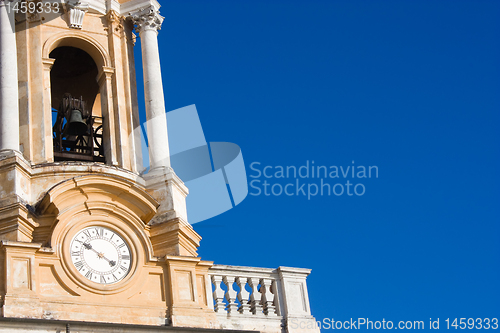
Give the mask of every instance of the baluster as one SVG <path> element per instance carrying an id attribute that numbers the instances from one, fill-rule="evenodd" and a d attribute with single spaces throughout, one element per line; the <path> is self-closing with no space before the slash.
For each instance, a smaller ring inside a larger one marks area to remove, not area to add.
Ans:
<path id="1" fill-rule="evenodd" d="M 264 308 L 264 313 L 269 316 L 276 316 L 276 314 L 274 302 L 274 296 L 272 292 L 272 284 L 274 281 L 270 279 L 262 279 L 261 282 L 261 290 L 263 297 L 262 301 Z"/>
<path id="2" fill-rule="evenodd" d="M 233 282 L 234 284 L 235 279 L 234 277 L 230 277 L 224 276 L 223 281 L 226 285 L 227 286 L 227 290 L 225 294 L 225 297 L 228 302 L 227 307 L 226 309 L 229 314 L 235 314 L 237 313 L 238 305 L 235 301 L 236 300 L 236 296 L 237 294 L 233 287 Z"/>
<path id="3" fill-rule="evenodd" d="M 263 313 L 263 307 L 261 301 L 262 297 L 261 293 L 258 289 L 259 279 L 257 278 L 248 278 L 248 282 L 252 290 L 250 297 L 251 308 L 251 312 L 255 315 L 262 315 Z"/>
<path id="4" fill-rule="evenodd" d="M 271 288 L 271 292 L 273 293 L 274 297 L 274 302 L 273 304 L 275 308 L 275 312 L 276 316 L 277 316 L 281 315 L 281 311 L 282 311 L 279 306 L 278 285 L 277 286 L 278 282 L 277 281 L 273 279 L 272 281 Z"/>
<path id="5" fill-rule="evenodd" d="M 240 290 L 237 297 L 241 305 L 240 306 L 238 310 L 240 314 L 251 314 L 249 298 L 250 294 L 245 288 L 248 279 L 243 277 L 236 277 L 236 282 Z"/>
<path id="6" fill-rule="evenodd" d="M 222 276 L 212 275 L 211 278 L 213 285 L 214 283 L 215 289 L 213 293 L 213 297 L 215 301 L 215 305 L 214 308 L 215 312 L 224 313 L 226 312 L 226 306 L 223 300 L 224 300 L 224 291 L 221 287 L 221 283 L 223 279 Z"/>

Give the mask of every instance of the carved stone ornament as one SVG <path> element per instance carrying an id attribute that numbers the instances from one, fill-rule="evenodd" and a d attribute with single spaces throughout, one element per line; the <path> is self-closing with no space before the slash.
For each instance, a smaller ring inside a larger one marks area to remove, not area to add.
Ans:
<path id="1" fill-rule="evenodd" d="M 114 10 L 110 10 L 106 16 L 109 23 L 119 22 L 121 20 L 121 16 L 115 11 Z"/>
<path id="2" fill-rule="evenodd" d="M 124 21 L 123 17 L 119 15 L 116 11 L 112 10 L 110 10 L 106 16 L 108 24 L 108 28 L 112 26 L 113 24 L 115 32 L 121 31 L 123 28 L 123 21 Z"/>
<path id="3" fill-rule="evenodd" d="M 88 11 L 89 7 L 88 3 L 86 3 L 80 0 L 72 0 L 67 3 L 68 9 L 68 14 L 69 18 L 70 28 L 78 29 L 82 29 L 83 21 L 85 13 Z"/>
<path id="4" fill-rule="evenodd" d="M 130 14 L 131 19 L 136 26 L 135 30 L 138 34 L 142 31 L 151 30 L 157 31 L 161 29 L 161 27 L 164 17 L 159 14 L 159 11 L 152 6 L 140 10 L 140 11 Z"/>

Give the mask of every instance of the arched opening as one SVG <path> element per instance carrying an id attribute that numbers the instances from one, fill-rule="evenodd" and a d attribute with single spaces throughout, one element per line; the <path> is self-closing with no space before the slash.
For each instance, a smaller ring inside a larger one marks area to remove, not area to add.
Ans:
<path id="1" fill-rule="evenodd" d="M 50 53 L 49 57 L 55 60 L 50 73 L 51 87 L 51 96 L 53 116 L 54 161 L 86 161 L 105 162 L 104 155 L 102 131 L 102 119 L 99 86 L 97 80 L 98 68 L 92 57 L 82 49 L 70 46 L 61 46 L 56 48 Z"/>
<path id="2" fill-rule="evenodd" d="M 99 86 L 97 82 L 98 69 L 96 64 L 90 55 L 79 48 L 67 46 L 55 48 L 51 53 L 49 57 L 56 60 L 55 61 L 50 73 L 51 81 L 51 94 L 52 108 L 58 109 L 63 95 L 68 93 L 75 97 L 81 96 L 91 110 L 94 104 L 97 95 L 99 91 Z"/>

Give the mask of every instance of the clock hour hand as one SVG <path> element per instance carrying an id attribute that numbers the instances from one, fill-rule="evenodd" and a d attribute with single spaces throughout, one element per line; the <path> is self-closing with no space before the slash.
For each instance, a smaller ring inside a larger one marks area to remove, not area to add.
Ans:
<path id="1" fill-rule="evenodd" d="M 112 267 L 116 265 L 116 262 L 114 260 L 110 260 L 105 257 L 103 253 L 98 253 L 98 257 L 101 258 L 105 259 L 110 265 Z"/>
<path id="2" fill-rule="evenodd" d="M 94 249 L 90 243 L 83 243 L 83 245 L 86 249 L 91 250 L 97 254 L 99 259 L 100 258 L 105 259 L 110 265 L 112 267 L 116 265 L 116 263 L 114 260 L 110 260 L 105 257 L 104 254 L 104 253 L 99 252 Z"/>
<path id="3" fill-rule="evenodd" d="M 83 243 L 83 245 L 86 249 L 91 250 L 98 255 L 98 256 L 100 259 L 103 255 L 94 249 L 90 243 Z"/>

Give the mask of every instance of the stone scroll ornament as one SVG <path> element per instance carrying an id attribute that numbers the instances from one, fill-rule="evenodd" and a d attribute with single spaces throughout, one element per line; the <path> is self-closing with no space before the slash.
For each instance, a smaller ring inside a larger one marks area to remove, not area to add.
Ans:
<path id="1" fill-rule="evenodd" d="M 166 113 L 170 153 L 170 163 L 172 168 L 189 189 L 189 193 L 186 200 L 189 223 L 194 224 L 216 216 L 229 210 L 243 201 L 248 193 L 248 188 L 246 172 L 242 154 L 240 147 L 234 143 L 224 142 L 211 142 L 207 143 L 195 105 L 191 105 Z M 137 160 L 143 160 L 142 173 L 148 173 L 149 163 L 147 143 L 147 136 L 141 128 L 137 128 L 134 133 L 135 138 L 141 138 L 142 152 L 143 156 L 137 156 Z M 160 116 L 148 121 L 165 121 L 165 117 Z M 146 122 L 142 128 L 147 128 Z"/>

